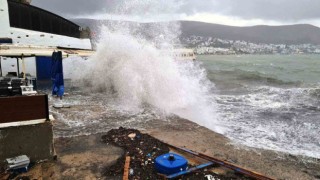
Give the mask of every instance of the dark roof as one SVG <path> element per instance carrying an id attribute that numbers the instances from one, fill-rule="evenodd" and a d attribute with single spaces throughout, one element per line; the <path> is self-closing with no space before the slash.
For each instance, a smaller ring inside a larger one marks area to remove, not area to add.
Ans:
<path id="1" fill-rule="evenodd" d="M 9 12 L 10 22 L 10 26 L 13 27 L 25 29 L 42 32 L 48 33 L 68 36 L 73 37 L 80 38 L 80 27 L 76 24 L 60 16 L 40 8 L 30 5 L 22 3 L 12 0 L 8 0 Z"/>

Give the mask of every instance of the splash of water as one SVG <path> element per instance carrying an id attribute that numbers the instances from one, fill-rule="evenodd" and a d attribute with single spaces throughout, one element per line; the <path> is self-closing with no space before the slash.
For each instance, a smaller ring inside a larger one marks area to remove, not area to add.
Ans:
<path id="1" fill-rule="evenodd" d="M 81 66 L 73 78 L 74 81 L 81 82 L 86 87 L 90 87 L 90 91 L 110 94 L 118 100 L 120 106 L 131 111 L 140 111 L 147 106 L 151 106 L 160 111 L 163 115 L 168 116 L 175 114 L 183 118 L 188 119 L 213 130 L 221 132 L 217 125 L 216 107 L 213 95 L 214 85 L 207 79 L 205 70 L 199 64 L 192 62 L 179 62 L 174 60 L 167 51 L 175 46 L 178 41 L 179 33 L 179 24 L 175 22 L 161 23 L 154 23 L 143 26 L 137 23 L 111 22 L 106 26 L 102 26 L 101 31 L 100 40 L 97 46 L 97 53 L 87 61 L 84 66 Z M 143 7 L 148 7 L 149 11 L 155 13 L 153 7 L 160 7 L 151 5 L 153 1 L 145 1 Z M 162 6 L 171 6 L 166 1 Z M 134 6 L 139 7 L 136 0 Z M 127 3 L 124 9 L 129 9 Z"/>

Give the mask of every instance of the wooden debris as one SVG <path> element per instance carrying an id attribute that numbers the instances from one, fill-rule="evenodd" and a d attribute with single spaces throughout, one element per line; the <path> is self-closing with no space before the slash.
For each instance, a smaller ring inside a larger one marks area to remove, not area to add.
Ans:
<path id="1" fill-rule="evenodd" d="M 132 133 L 128 135 L 129 139 L 130 137 L 132 141 L 136 136 L 136 133 Z"/>
<path id="2" fill-rule="evenodd" d="M 130 156 L 126 156 L 125 164 L 124 169 L 123 180 L 128 180 L 129 176 L 129 172 L 130 162 Z"/>

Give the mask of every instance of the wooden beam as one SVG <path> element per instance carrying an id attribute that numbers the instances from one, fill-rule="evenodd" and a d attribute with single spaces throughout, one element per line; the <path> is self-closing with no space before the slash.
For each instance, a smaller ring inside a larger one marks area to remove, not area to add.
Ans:
<path id="1" fill-rule="evenodd" d="M 128 180 L 129 179 L 129 175 L 130 161 L 130 156 L 126 156 L 125 164 L 124 169 L 123 180 Z"/>

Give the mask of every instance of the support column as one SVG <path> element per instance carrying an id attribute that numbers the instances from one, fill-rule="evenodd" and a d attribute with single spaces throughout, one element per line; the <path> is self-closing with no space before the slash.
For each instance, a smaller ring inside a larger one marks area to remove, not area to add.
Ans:
<path id="1" fill-rule="evenodd" d="M 19 62 L 19 58 L 15 58 L 17 59 L 17 74 L 19 78 L 20 71 Z"/>
<path id="2" fill-rule="evenodd" d="M 1 60 L 2 62 L 2 57 L 0 57 L 0 77 L 2 77 L 2 67 Z"/>

